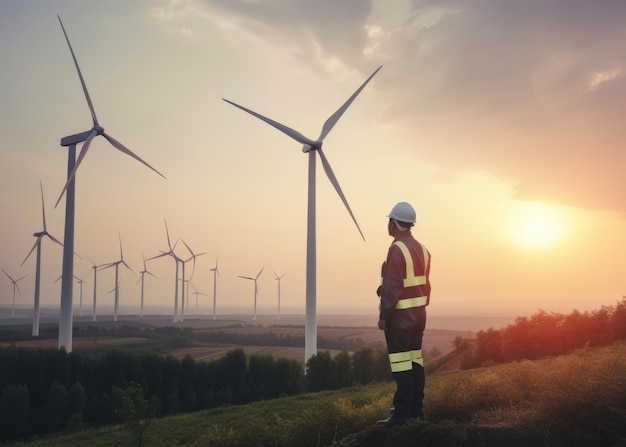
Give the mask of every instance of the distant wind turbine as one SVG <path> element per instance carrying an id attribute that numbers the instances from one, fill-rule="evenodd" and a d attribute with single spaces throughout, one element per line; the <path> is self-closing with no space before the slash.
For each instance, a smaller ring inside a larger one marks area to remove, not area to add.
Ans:
<path id="1" fill-rule="evenodd" d="M 223 98 L 222 99 L 232 105 L 258 118 L 277 129 L 298 142 L 304 145 L 302 151 L 308 154 L 308 194 L 307 239 L 306 284 L 306 314 L 305 337 L 305 363 L 317 350 L 316 296 L 316 226 L 315 203 L 315 178 L 316 160 L 315 155 L 318 151 L 326 175 L 338 194 L 364 240 L 363 234 L 354 216 L 326 157 L 322 149 L 322 142 L 346 110 L 361 91 L 383 66 L 379 66 L 374 72 L 336 112 L 327 119 L 322 128 L 320 135 L 317 140 L 311 140 L 300 133 L 284 125 L 263 116 L 249 109 Z"/>
<path id="2" fill-rule="evenodd" d="M 182 265 L 182 294 L 181 317 L 180 321 L 184 321 L 185 306 L 187 303 L 187 311 L 188 309 L 188 303 L 185 302 L 185 283 L 190 281 L 193 277 L 195 270 L 196 257 L 200 256 L 206 254 L 206 253 L 195 254 L 184 240 L 181 240 L 191 255 L 188 259 L 180 261 Z M 185 267 L 187 262 L 193 261 L 193 265 L 192 272 L 189 279 L 186 279 L 185 272 Z"/>
<path id="3" fill-rule="evenodd" d="M 23 279 L 27 277 L 29 275 L 25 275 L 17 279 L 13 279 L 7 272 L 2 269 L 1 269 L 3 273 L 7 276 L 13 285 L 13 290 L 12 309 L 12 313 L 11 315 L 13 319 L 15 316 L 15 295 L 16 289 L 19 294 L 21 297 L 21 292 L 19 289 L 18 282 Z"/>
<path id="4" fill-rule="evenodd" d="M 146 264 L 146 260 L 142 252 L 143 262 L 143 269 L 144 270 L 140 271 L 141 276 L 138 282 L 141 282 L 141 311 L 140 313 L 142 319 L 144 315 L 144 278 L 145 274 L 148 274 L 156 278 L 156 276 L 147 270 Z"/>
<path id="5" fill-rule="evenodd" d="M 79 297 L 80 295 L 79 306 L 79 316 L 83 317 L 82 316 L 82 304 L 83 290 L 83 286 L 84 280 L 81 278 L 74 276 L 78 283 L 80 288 Z"/>
<path id="6" fill-rule="evenodd" d="M 255 277 L 242 276 L 238 275 L 238 277 L 254 281 L 254 314 L 253 319 L 256 320 L 257 318 L 257 293 L 258 295 L 257 280 L 258 278 L 264 269 L 264 266 Z"/>
<path id="7" fill-rule="evenodd" d="M 40 268 L 41 264 L 41 247 L 42 239 L 46 236 L 54 242 L 63 247 L 63 244 L 53 236 L 47 232 L 45 211 L 43 189 L 41 181 L 40 184 L 43 224 L 43 230 L 32 235 L 37 238 L 32 248 L 23 261 L 20 267 L 24 265 L 24 264 L 36 248 L 36 272 L 35 281 L 34 304 L 33 324 L 32 335 L 35 336 L 39 336 L 40 306 L 40 284 L 41 272 Z"/>
<path id="8" fill-rule="evenodd" d="M 164 178 L 162 174 L 132 152 L 121 143 L 106 133 L 97 120 L 96 114 L 84 80 L 72 47 L 60 17 L 57 16 L 71 54 L 93 122 L 93 126 L 90 130 L 62 138 L 60 144 L 68 147 L 68 172 L 67 181 L 54 207 L 58 205 L 64 193 L 66 194 L 65 224 L 63 262 L 58 346 L 71 353 L 72 348 L 73 314 L 72 310 L 73 300 L 73 290 L 72 286 L 73 278 L 74 233 L 75 197 L 75 174 L 80 164 L 84 158 L 95 136 L 101 135 L 116 149 L 134 158 Z M 78 158 L 76 160 L 76 147 L 80 143 L 84 143 Z"/>
<path id="9" fill-rule="evenodd" d="M 174 252 L 174 248 L 172 247 L 170 239 L 169 232 L 166 220 L 164 218 L 167 240 L 168 248 L 167 252 L 161 250 L 161 254 L 152 257 L 147 260 L 156 259 L 165 256 L 171 256 L 175 261 L 175 280 L 174 303 L 174 309 L 173 322 L 175 323 L 179 321 L 178 310 L 178 292 L 179 268 L 178 264 L 182 261 Z"/>
<path id="10" fill-rule="evenodd" d="M 207 295 L 203 293 L 198 291 L 194 284 L 191 281 L 190 284 L 191 286 L 194 290 L 193 294 L 195 295 L 196 312 L 197 314 L 198 308 L 198 295 L 202 295 L 205 296 Z"/>
<path id="11" fill-rule="evenodd" d="M 97 270 L 107 266 L 109 264 L 96 265 L 94 261 L 90 259 L 92 266 L 94 283 L 93 284 L 93 302 L 92 317 L 92 321 L 96 321 L 97 319 L 96 313 L 97 295 Z"/>
<path id="12" fill-rule="evenodd" d="M 281 309 L 280 311 L 281 303 L 281 290 L 280 283 L 281 279 L 285 276 L 287 272 L 283 273 L 282 275 L 278 275 L 273 269 L 271 269 L 275 276 L 275 280 L 277 280 L 278 303 L 278 305 L 277 319 L 281 319 Z"/>
<path id="13" fill-rule="evenodd" d="M 125 266 L 129 270 L 134 273 L 134 272 L 128 265 L 124 260 L 123 255 L 121 237 L 118 233 L 119 240 L 120 252 L 120 259 L 104 266 L 101 270 L 104 270 L 111 267 L 115 267 L 115 288 L 113 289 L 115 292 L 114 317 L 114 322 L 117 322 L 118 317 L 119 305 L 119 265 L 121 264 Z"/>
<path id="14" fill-rule="evenodd" d="M 214 278 L 213 289 L 213 320 L 217 319 L 216 318 L 216 275 L 219 275 L 221 279 L 221 274 L 219 273 L 218 264 L 218 255 L 216 255 L 216 260 L 215 267 L 210 269 L 213 273 Z"/>

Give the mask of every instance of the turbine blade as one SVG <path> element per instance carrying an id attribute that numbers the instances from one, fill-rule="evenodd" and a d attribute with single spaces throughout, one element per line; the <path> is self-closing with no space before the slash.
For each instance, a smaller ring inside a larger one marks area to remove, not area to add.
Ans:
<path id="1" fill-rule="evenodd" d="M 364 236 L 354 215 L 349 205 L 345 196 L 342 191 L 340 186 L 324 153 L 322 149 L 319 147 L 318 152 L 320 156 L 324 170 L 328 178 L 338 194 L 349 213 L 364 241 L 365 241 Z"/>
<path id="2" fill-rule="evenodd" d="M 91 113 L 94 126 L 99 126 L 95 111 L 83 77 L 72 47 L 67 34 L 64 27 L 59 15 L 57 15 L 59 21 L 69 48 L 77 71 L 87 103 Z"/>
<path id="3" fill-rule="evenodd" d="M 161 176 L 165 179 L 167 178 L 153 167 L 131 151 L 127 148 L 121 143 L 109 135 L 105 132 L 102 132 L 102 136 L 104 136 L 115 148 L 124 153 L 130 156 L 143 164 Z"/>
<path id="4" fill-rule="evenodd" d="M 45 210 L 44 201 L 43 191 L 42 182 L 40 181 L 41 198 L 42 206 L 43 227 L 43 229 L 44 233 L 45 232 L 47 231 L 46 222 Z"/>
<path id="5" fill-rule="evenodd" d="M 256 277 L 255 280 L 258 279 L 258 278 L 263 271 L 265 267 L 265 265 L 259 272 Z"/>
<path id="6" fill-rule="evenodd" d="M 134 270 L 131 268 L 130 267 L 125 261 L 121 261 L 122 264 L 128 269 L 135 274 Z"/>
<path id="7" fill-rule="evenodd" d="M 21 268 L 23 265 L 35 249 L 40 242 L 43 236 L 44 235 L 42 235 L 38 237 L 33 246 L 23 261 L 20 265 Z"/>
<path id="8" fill-rule="evenodd" d="M 255 278 L 250 277 L 246 276 L 242 276 L 238 275 L 238 277 L 245 279 L 253 280 L 254 282 Z"/>
<path id="9" fill-rule="evenodd" d="M 168 248 L 172 251 L 171 240 L 170 242 L 169 232 L 167 224 L 165 217 L 164 219 L 166 231 L 167 240 L 168 244 Z"/>
<path id="10" fill-rule="evenodd" d="M 47 235 L 52 241 L 56 243 L 62 247 L 63 247 L 63 244 L 53 236 L 50 234 L 46 232 L 45 235 Z"/>
<path id="11" fill-rule="evenodd" d="M 302 144 L 311 146 L 316 147 L 316 142 L 306 137 L 300 133 L 286 126 L 257 113 L 251 110 L 237 104 L 226 99 L 221 98 L 226 102 L 246 112 L 269 124 L 290 137 L 295 140 Z"/>
<path id="12" fill-rule="evenodd" d="M 123 263 L 123 253 L 122 248 L 121 235 L 118 231 L 118 235 L 120 250 L 120 259 Z"/>
<path id="13" fill-rule="evenodd" d="M 377 73 L 382 67 L 382 65 L 375 70 L 373 74 L 369 76 L 366 80 L 354 93 L 332 116 L 328 118 L 324 124 L 320 135 L 318 140 L 323 140 L 332 129 L 343 114 L 362 90 Z"/>
<path id="14" fill-rule="evenodd" d="M 5 271 L 2 269 L 1 269 L 4 274 L 9 278 L 12 283 L 13 281 L 13 280 L 11 276 Z"/>
<path id="15" fill-rule="evenodd" d="M 91 132 L 83 144 L 81 151 L 78 158 L 75 163 L 73 168 L 69 175 L 66 183 L 55 205 L 55 209 L 57 207 L 63 195 L 67 189 L 69 185 L 73 180 L 76 172 L 80 164 L 84 158 L 93 140 L 97 135 L 97 131 L 93 128 Z"/>

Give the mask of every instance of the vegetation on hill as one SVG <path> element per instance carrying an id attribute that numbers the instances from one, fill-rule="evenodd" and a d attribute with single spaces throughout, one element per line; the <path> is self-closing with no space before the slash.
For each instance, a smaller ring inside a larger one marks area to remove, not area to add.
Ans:
<path id="1" fill-rule="evenodd" d="M 323 446 L 346 447 L 446 447 L 503 446 L 516 447 L 539 446 L 614 447 L 626 445 L 626 344 L 619 342 L 607 347 L 585 348 L 564 356 L 534 361 L 530 360 L 429 376 L 426 388 L 426 421 L 412 420 L 402 426 L 389 429 L 374 425 L 375 420 L 386 416 L 394 389 L 393 383 L 385 383 L 298 395 L 237 406 L 232 405 L 175 416 L 153 419 L 140 438 L 128 423 L 84 430 L 64 435 L 47 436 L 36 440 L 17 442 L 11 446 L 22 447 L 135 446 L 139 445 L 193 447 L 218 446 L 241 447 L 257 446 L 262 447 Z"/>

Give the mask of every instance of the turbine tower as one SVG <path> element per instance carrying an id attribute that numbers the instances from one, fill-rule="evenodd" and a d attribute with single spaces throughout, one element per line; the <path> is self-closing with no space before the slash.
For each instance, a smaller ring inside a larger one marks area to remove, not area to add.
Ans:
<path id="1" fill-rule="evenodd" d="M 281 293 L 280 282 L 282 278 L 286 275 L 286 272 L 281 275 L 279 275 L 274 271 L 270 268 L 274 274 L 275 276 L 275 280 L 277 280 L 277 292 L 278 296 L 277 315 L 277 319 L 280 319 L 281 317 L 280 304 L 281 306 Z"/>
<path id="2" fill-rule="evenodd" d="M 142 319 L 144 315 L 144 280 L 145 274 L 148 274 L 156 278 L 156 276 L 147 270 L 145 257 L 143 257 L 143 253 L 142 252 L 143 264 L 143 269 L 144 270 L 140 271 L 141 276 L 138 282 L 141 282 L 141 309 L 140 314 Z"/>
<path id="3" fill-rule="evenodd" d="M 216 255 L 216 260 L 215 267 L 210 269 L 213 273 L 214 278 L 213 291 L 213 320 L 217 319 L 216 318 L 216 276 L 219 275 L 221 279 L 222 278 L 218 268 L 218 255 Z"/>
<path id="4" fill-rule="evenodd" d="M 122 248 L 121 237 L 118 232 L 120 251 L 120 259 L 104 266 L 101 270 L 104 270 L 111 267 L 115 267 L 115 288 L 113 289 L 115 292 L 114 315 L 114 322 L 117 322 L 118 317 L 119 305 L 119 265 L 121 264 L 125 266 L 129 270 L 134 273 L 134 272 L 128 265 L 124 260 Z"/>
<path id="5" fill-rule="evenodd" d="M 174 304 L 174 309 L 173 322 L 175 323 L 179 321 L 178 310 L 178 276 L 179 268 L 178 264 L 182 261 L 174 252 L 174 247 L 172 247 L 169 235 L 169 232 L 166 220 L 164 218 L 167 240 L 168 248 L 167 252 L 161 250 L 161 254 L 155 256 L 148 259 L 149 260 L 156 259 L 165 256 L 171 256 L 175 261 L 175 281 Z"/>
<path id="6" fill-rule="evenodd" d="M 17 279 L 13 279 L 7 272 L 2 269 L 1 269 L 3 273 L 7 276 L 13 285 L 13 290 L 12 309 L 12 313 L 11 317 L 14 318 L 15 316 L 15 294 L 16 290 L 17 290 L 21 297 L 21 292 L 17 283 L 21 280 L 27 277 L 29 275 L 25 275 Z"/>
<path id="7" fill-rule="evenodd" d="M 105 132 L 98 122 L 95 111 L 75 55 L 60 17 L 57 16 L 71 54 L 93 122 L 93 129 L 61 138 L 60 145 L 68 147 L 68 170 L 67 181 L 54 207 L 56 208 L 65 192 L 66 198 L 64 243 L 60 313 L 58 347 L 63 348 L 68 352 L 72 351 L 73 314 L 72 310 L 73 300 L 73 269 L 75 209 L 75 173 L 86 154 L 94 138 L 101 135 L 116 149 L 132 157 L 165 178 L 162 174 L 132 152 L 121 143 Z M 83 143 L 78 159 L 76 159 L 76 147 L 78 143 Z"/>
<path id="8" fill-rule="evenodd" d="M 264 266 L 255 277 L 242 276 L 238 275 L 238 277 L 254 281 L 254 314 L 253 319 L 256 320 L 257 318 L 257 293 L 258 295 L 257 280 L 258 278 L 264 269 Z"/>
<path id="9" fill-rule="evenodd" d="M 43 230 L 32 235 L 37 238 L 32 248 L 23 261 L 20 267 L 24 265 L 24 264 L 35 249 L 37 249 L 36 256 L 36 273 L 35 280 L 34 303 L 33 325 L 32 334 L 34 336 L 39 336 L 40 306 L 40 284 L 41 272 L 40 268 L 41 264 L 41 247 L 42 239 L 46 236 L 54 242 L 63 247 L 63 244 L 53 236 L 47 232 L 45 211 L 43 189 L 41 182 L 40 183 L 42 210 L 43 222 Z"/>
<path id="10" fill-rule="evenodd" d="M 316 292 L 316 230 L 315 193 L 316 151 L 320 156 L 321 162 L 327 177 L 335 189 L 355 224 L 364 241 L 365 239 L 334 174 L 330 165 L 322 149 L 323 140 L 329 133 L 346 110 L 361 91 L 383 66 L 379 66 L 374 72 L 336 112 L 327 119 L 317 140 L 311 140 L 300 133 L 284 125 L 263 116 L 249 109 L 223 98 L 222 99 L 232 105 L 254 116 L 272 126 L 303 145 L 302 151 L 308 154 L 308 188 L 306 278 L 306 314 L 305 337 L 305 363 L 317 352 Z"/>

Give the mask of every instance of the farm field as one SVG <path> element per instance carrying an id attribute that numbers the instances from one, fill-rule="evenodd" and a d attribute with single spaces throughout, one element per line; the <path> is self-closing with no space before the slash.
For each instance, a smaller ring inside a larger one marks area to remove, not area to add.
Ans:
<path id="1" fill-rule="evenodd" d="M 120 316 L 117 322 L 113 322 L 110 315 L 97 316 L 99 321 L 93 322 L 91 316 L 74 317 L 75 332 L 73 342 L 73 350 L 83 350 L 87 351 L 120 348 L 148 352 L 152 351 L 181 358 L 188 354 L 197 360 L 209 360 L 217 358 L 236 347 L 241 347 L 248 354 L 258 353 L 269 354 L 276 358 L 282 357 L 303 361 L 305 348 L 290 346 L 255 346 L 195 341 L 192 346 L 174 347 L 165 347 L 160 341 L 147 337 L 141 337 L 141 331 L 131 336 L 114 336 L 114 328 L 121 331 L 129 327 L 144 330 L 164 327 L 191 328 L 195 337 L 200 338 L 204 335 L 214 333 L 232 334 L 243 336 L 262 336 L 268 334 L 284 337 L 296 337 L 304 335 L 304 316 L 283 316 L 280 320 L 273 316 L 260 316 L 255 320 L 235 315 L 229 316 L 221 316 L 215 320 L 209 315 L 191 315 L 186 317 L 184 322 L 173 323 L 170 316 L 162 315 L 128 315 Z M 372 324 L 365 326 L 374 318 L 332 315 L 318 318 L 318 338 L 329 340 L 345 340 L 375 347 L 384 347 L 384 335 Z M 13 319 L 3 318 L 0 322 L 0 346 L 14 345 L 28 347 L 56 348 L 59 343 L 55 334 L 58 322 L 53 318 L 42 319 L 40 337 L 36 339 L 30 336 L 31 321 L 27 316 Z M 453 341 L 458 336 L 467 337 L 472 335 L 472 331 L 459 331 L 443 329 L 427 329 L 424 338 L 424 351 L 430 351 L 435 348 L 443 354 L 453 350 Z M 97 328 L 102 331 L 102 335 L 80 336 L 84 328 Z M 26 335 L 18 340 L 4 336 L 2 331 L 11 332 L 20 331 Z M 318 351 L 329 351 L 333 356 L 341 351 L 336 349 L 327 349 L 318 344 Z"/>

